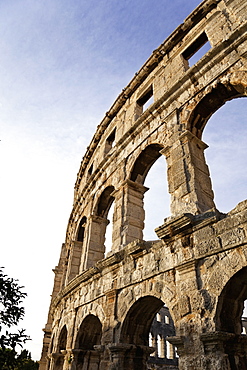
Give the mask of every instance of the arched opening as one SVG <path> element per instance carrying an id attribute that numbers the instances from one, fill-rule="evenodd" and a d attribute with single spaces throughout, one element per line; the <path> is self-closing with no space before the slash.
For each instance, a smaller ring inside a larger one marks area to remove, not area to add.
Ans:
<path id="1" fill-rule="evenodd" d="M 107 186 L 104 190 L 99 197 L 97 202 L 95 206 L 93 214 L 88 221 L 88 226 L 87 228 L 88 232 L 85 255 L 85 262 L 83 263 L 86 269 L 91 267 L 97 262 L 101 260 L 105 257 L 105 245 L 106 229 L 109 222 L 107 218 L 110 208 L 114 201 L 114 196 L 112 195 L 114 191 L 114 186 Z"/>
<path id="2" fill-rule="evenodd" d="M 209 120 L 203 132 L 203 140 L 210 146 L 205 152 L 206 160 L 209 166 L 215 197 L 215 203 L 218 209 L 223 212 L 228 212 L 237 205 L 240 201 L 247 199 L 247 174 L 245 170 L 246 165 L 247 151 L 246 141 L 247 135 L 247 124 L 246 120 L 247 114 L 247 98 L 238 98 L 228 102 L 215 112 Z"/>
<path id="3" fill-rule="evenodd" d="M 145 185 L 146 189 L 141 193 L 144 203 L 138 205 L 133 203 L 132 207 L 142 207 L 142 213 L 140 210 L 136 210 L 137 215 L 143 213 L 143 219 L 144 223 L 143 232 L 143 236 L 145 240 L 152 240 L 157 239 L 154 229 L 164 223 L 164 218 L 170 214 L 170 197 L 168 192 L 167 171 L 166 161 L 164 157 L 161 153 L 163 146 L 159 144 L 151 144 L 144 149 L 136 160 L 131 173 L 130 179 L 137 184 Z M 137 197 L 141 197 L 138 192 Z"/>
<path id="4" fill-rule="evenodd" d="M 225 286 L 219 298 L 217 309 L 216 325 L 217 330 L 223 331 L 240 335 L 242 331 L 242 324 L 241 319 L 243 314 L 244 306 L 244 302 L 247 298 L 247 266 L 235 274 L 229 281 Z"/>
<path id="5" fill-rule="evenodd" d="M 77 232 L 77 241 L 79 242 L 83 242 L 85 233 L 85 230 L 87 219 L 84 215 L 84 218 L 83 216 L 79 224 L 79 226 Z"/>
<path id="6" fill-rule="evenodd" d="M 64 326 L 61 331 L 59 336 L 58 343 L 58 350 L 59 352 L 63 350 L 66 350 L 67 340 L 67 330 L 66 326 Z"/>
<path id="7" fill-rule="evenodd" d="M 66 351 L 67 343 L 67 331 L 66 324 L 62 329 L 59 335 L 57 347 L 57 353 L 55 354 L 54 363 L 54 370 L 59 370 L 63 368 L 64 361 L 64 357 L 65 353 L 62 353 Z"/>
<path id="8" fill-rule="evenodd" d="M 107 257 L 107 255 L 110 251 L 111 253 L 112 246 L 112 242 L 113 234 L 112 236 L 113 230 L 113 219 L 114 205 L 114 201 L 113 201 L 109 209 L 108 213 L 107 218 L 109 222 L 106 228 L 105 239 L 105 250 L 104 257 Z"/>
<path id="9" fill-rule="evenodd" d="M 84 245 L 86 229 L 87 219 L 84 215 L 80 221 L 76 231 L 75 238 L 75 239 L 71 245 L 71 250 L 69 250 L 69 254 L 68 258 L 69 260 L 67 273 L 67 282 L 71 281 L 74 277 L 78 275 L 84 267 L 84 259 L 81 257 L 85 255 L 84 250 Z"/>
<path id="10" fill-rule="evenodd" d="M 79 329 L 77 336 L 75 347 L 77 349 L 88 350 L 92 350 L 94 349 L 94 345 L 99 345 L 101 341 L 102 329 L 102 325 L 99 319 L 95 315 L 89 314 L 83 321 Z"/>
<path id="11" fill-rule="evenodd" d="M 165 157 L 162 154 L 155 162 L 150 169 L 145 179 L 144 185 L 149 189 L 144 195 L 145 224 L 143 232 L 143 236 L 144 240 L 153 240 L 157 239 L 157 236 L 153 230 L 164 223 L 164 219 L 170 215 L 170 195 L 168 191 L 167 170 L 167 166 Z"/>
<path id="12" fill-rule="evenodd" d="M 161 366 L 174 366 L 173 369 L 177 368 L 177 358 L 167 359 L 166 348 L 167 337 L 175 335 L 175 328 L 168 309 L 160 299 L 152 296 L 146 296 L 136 301 L 130 309 L 125 318 L 122 327 L 120 338 L 121 343 L 130 344 L 132 345 L 128 353 L 125 354 L 124 359 L 124 369 L 130 368 L 138 370 L 147 369 L 151 369 L 155 366 L 159 366 L 158 368 L 162 368 Z M 165 316 L 169 315 L 170 321 L 169 325 L 165 324 Z M 173 351 L 175 355 L 175 348 Z"/>
<path id="13" fill-rule="evenodd" d="M 101 341 L 102 331 L 102 325 L 99 319 L 95 315 L 89 314 L 83 321 L 79 329 L 76 340 L 75 344 L 75 348 L 73 351 L 75 358 L 76 368 L 77 370 L 88 369 L 92 368 L 93 369 L 97 369 L 100 361 L 100 355 L 98 351 L 93 347 L 96 345 L 100 345 Z"/>
<path id="14" fill-rule="evenodd" d="M 107 218 L 108 213 L 112 203 L 114 201 L 114 197 L 112 195 L 114 188 L 113 186 L 108 186 L 102 193 L 99 199 L 97 207 L 97 216 Z"/>
<path id="15" fill-rule="evenodd" d="M 137 159 L 135 163 L 131 172 L 131 176 L 130 179 L 135 182 L 142 184 L 144 184 L 145 179 L 150 168 L 161 155 L 160 151 L 164 148 L 159 144 L 151 144 L 144 149 Z"/>
<path id="16" fill-rule="evenodd" d="M 106 257 L 107 253 L 111 251 L 112 241 L 113 218 L 114 204 L 114 196 L 111 194 L 115 191 L 113 186 L 109 186 L 104 190 L 99 199 L 98 205 L 97 208 L 97 215 L 101 217 L 107 221 L 105 223 L 103 222 L 104 227 L 102 227 L 102 234 L 104 246 L 103 248 L 104 250 L 104 256 L 102 257 Z"/>
<path id="17" fill-rule="evenodd" d="M 227 102 L 235 98 L 241 97 L 243 96 L 244 86 L 240 85 L 232 85 L 230 84 L 226 85 L 219 83 L 216 87 L 201 100 L 194 110 L 189 120 L 188 129 L 196 136 L 201 140 L 203 130 L 209 119 L 215 112 Z"/>
<path id="18" fill-rule="evenodd" d="M 244 302 L 247 298 L 247 267 L 244 267 L 231 278 L 225 286 L 220 295 L 218 302 L 215 319 L 216 323 L 216 330 L 221 333 L 224 332 L 227 334 L 223 338 L 223 346 L 221 345 L 228 357 L 230 365 L 230 369 L 234 370 L 243 369 L 247 370 L 247 340 L 246 335 L 241 334 L 244 326 L 243 319 Z"/>
<path id="19" fill-rule="evenodd" d="M 178 358 L 176 354 L 176 347 L 169 342 L 169 337 L 172 337 L 176 335 L 174 323 L 170 314 L 168 307 L 164 305 L 155 316 L 151 325 L 150 333 L 152 337 L 152 345 L 149 344 L 150 347 L 154 347 L 155 351 L 150 355 L 148 368 L 152 369 L 152 366 L 156 365 L 160 366 L 157 368 L 170 368 L 173 370 L 178 368 Z"/>

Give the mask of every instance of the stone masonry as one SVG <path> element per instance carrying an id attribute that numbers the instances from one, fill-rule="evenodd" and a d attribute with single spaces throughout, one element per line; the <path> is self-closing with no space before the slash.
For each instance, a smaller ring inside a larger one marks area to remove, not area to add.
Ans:
<path id="1" fill-rule="evenodd" d="M 215 206 L 209 171 L 204 155 L 207 144 L 202 141 L 203 130 L 209 118 L 227 101 L 247 95 L 247 0 L 204 0 L 153 53 L 117 98 L 99 125 L 82 161 L 75 185 L 73 208 L 69 219 L 65 242 L 62 246 L 59 262 L 54 270 L 55 278 L 48 318 L 45 328 L 40 370 L 133 370 L 142 370 L 152 368 L 163 369 L 161 360 L 157 359 L 159 366 L 155 363 L 152 343 L 153 319 L 166 306 L 173 323 L 174 332 L 169 332 L 165 338 L 170 344 L 162 356 L 168 359 L 164 363 L 169 364 L 168 349 L 178 352 L 171 368 L 186 370 L 247 369 L 247 336 L 242 333 L 241 319 L 244 302 L 247 298 L 247 201 L 243 201 L 227 214 L 222 214 Z M 161 155 L 167 160 L 169 193 L 171 197 L 171 216 L 156 228 L 157 241 L 143 241 L 144 216 L 143 197 L 148 188 L 143 185 L 149 169 Z M 112 250 L 106 255 L 104 246 L 108 212 L 114 204 L 112 243 Z M 209 49 L 194 65 L 191 61 L 191 57 L 207 43 Z M 153 102 L 147 109 L 145 105 L 152 98 Z"/>

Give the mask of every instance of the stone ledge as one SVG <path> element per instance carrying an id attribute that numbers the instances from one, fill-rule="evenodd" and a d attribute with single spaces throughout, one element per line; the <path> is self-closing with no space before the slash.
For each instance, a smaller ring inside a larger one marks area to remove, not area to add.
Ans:
<path id="1" fill-rule="evenodd" d="M 154 230 L 159 238 L 166 241 L 172 238 L 177 235 L 185 235 L 191 232 L 199 229 L 205 227 L 205 226 L 216 222 L 227 216 L 216 210 L 210 210 L 202 214 L 197 215 L 193 215 L 190 213 L 186 213 L 181 216 L 175 217 L 171 217 L 164 219 L 165 223 Z"/>

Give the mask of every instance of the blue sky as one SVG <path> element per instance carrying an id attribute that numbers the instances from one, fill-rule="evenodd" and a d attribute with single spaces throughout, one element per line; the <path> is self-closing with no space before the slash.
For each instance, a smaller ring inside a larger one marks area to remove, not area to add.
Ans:
<path id="1" fill-rule="evenodd" d="M 61 245 L 64 241 L 66 228 L 73 200 L 73 188 L 81 159 L 97 126 L 117 96 L 150 55 L 189 14 L 201 2 L 197 0 L 186 1 L 182 0 L 126 0 L 120 1 L 112 0 L 92 1 L 78 0 L 1 0 L 0 5 L 0 95 L 1 215 L 1 264 L 10 276 L 19 279 L 29 297 L 25 300 L 26 316 L 22 324 L 33 339 L 27 346 L 36 360 L 40 357 L 43 336 L 42 329 L 45 325 L 53 282 L 52 268 L 57 264 Z M 242 98 L 241 104 L 222 113 L 222 119 L 217 118 L 209 124 L 212 128 L 204 139 L 210 146 L 208 153 L 215 147 L 215 151 L 208 159 L 212 164 L 216 187 L 226 183 L 233 176 L 225 175 L 226 164 L 222 163 L 222 156 L 216 154 L 223 149 L 228 163 L 232 161 L 232 147 L 241 140 L 234 152 L 243 161 L 235 160 L 232 169 L 240 175 L 237 194 L 240 198 L 246 193 L 246 176 L 243 170 L 246 159 L 245 139 L 246 135 L 246 105 Z M 147 212 L 147 220 L 154 221 L 154 227 L 158 226 L 169 213 L 168 198 L 164 196 L 164 206 L 159 220 L 155 219 L 151 212 Z M 224 126 L 224 140 L 219 140 L 220 120 Z M 165 169 L 164 164 L 158 162 L 152 170 L 154 177 L 160 166 Z M 235 197 L 226 211 L 230 209 L 240 200 Z M 155 200 L 153 188 L 150 194 L 151 204 Z M 146 236 L 152 239 L 152 233 L 147 230 Z M 163 185 L 158 184 L 158 191 L 162 191 Z M 224 199 L 231 200 L 227 192 Z M 147 185 L 154 183 L 147 178 Z M 223 172 L 219 177 L 219 165 Z M 233 129 L 238 125 L 238 130 Z"/>

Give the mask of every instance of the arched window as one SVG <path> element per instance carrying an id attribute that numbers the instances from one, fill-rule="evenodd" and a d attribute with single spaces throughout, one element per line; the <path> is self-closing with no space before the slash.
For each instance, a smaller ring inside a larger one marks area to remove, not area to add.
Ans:
<path id="1" fill-rule="evenodd" d="M 152 364 L 172 365 L 173 369 L 177 368 L 178 361 L 177 359 L 167 361 L 165 357 L 165 342 L 164 338 L 168 335 L 175 335 L 175 329 L 172 321 L 170 328 L 167 330 L 168 325 L 164 324 L 164 316 L 169 314 L 169 310 L 160 299 L 152 296 L 146 296 L 136 301 L 130 309 L 125 318 L 122 327 L 120 338 L 120 342 L 134 344 L 136 347 L 136 353 L 132 356 L 136 356 L 136 360 L 134 369 L 139 370 L 143 370 L 145 361 Z M 146 354 L 140 355 L 142 346 L 150 346 L 151 342 L 156 349 L 155 353 L 144 359 L 145 355 Z M 128 361 L 130 360 L 126 358 L 125 368 L 133 368 Z M 159 313 L 161 317 L 161 322 L 157 322 L 157 313 Z M 157 345 L 155 342 L 155 338 L 157 338 Z"/>
<path id="2" fill-rule="evenodd" d="M 178 366 L 178 360 L 175 356 L 176 349 L 168 340 L 169 336 L 174 336 L 176 335 L 175 331 L 175 327 L 171 316 L 168 308 L 165 304 L 157 313 L 153 320 L 150 331 L 154 337 L 155 335 L 157 339 L 156 350 L 154 356 L 150 356 L 149 361 L 150 364 L 159 364 L 165 367 L 169 365 L 169 366 L 173 366 L 173 370 Z"/>
<path id="3" fill-rule="evenodd" d="M 64 360 L 64 355 L 63 351 L 65 351 L 67 346 L 67 331 L 66 324 L 62 329 L 59 335 L 57 345 L 57 354 L 54 365 L 54 370 L 59 370 L 63 368 Z"/>
<path id="4" fill-rule="evenodd" d="M 114 198 L 112 195 L 114 188 L 113 186 L 108 186 L 102 193 L 99 199 L 97 206 L 97 210 L 96 212 L 97 216 L 104 217 L 102 218 L 107 218 L 108 213 L 111 206 L 114 200 Z"/>
<path id="5" fill-rule="evenodd" d="M 247 98 L 240 98 L 229 101 L 214 113 L 207 123 L 203 133 L 203 140 L 210 146 L 205 152 L 206 160 L 209 166 L 215 197 L 215 202 L 218 209 L 223 212 L 228 212 L 237 205 L 237 203 L 247 198 L 247 174 L 245 170 L 246 166 L 247 150 L 246 142 L 247 136 Z"/>
<path id="6" fill-rule="evenodd" d="M 77 232 L 77 241 L 82 242 L 83 242 L 85 233 L 85 228 L 87 220 L 85 216 L 81 219 Z"/>
<path id="7" fill-rule="evenodd" d="M 144 185 L 149 189 L 144 195 L 145 224 L 143 232 L 143 238 L 146 240 L 156 240 L 157 236 L 153 230 L 164 223 L 164 219 L 170 215 L 170 196 L 168 191 L 167 170 L 166 160 L 163 155 L 157 159 L 150 169 L 145 180 Z"/>
<path id="8" fill-rule="evenodd" d="M 100 360 L 100 356 L 99 352 L 95 351 L 94 346 L 96 345 L 100 345 L 101 341 L 102 331 L 102 325 L 99 319 L 95 315 L 89 314 L 83 321 L 79 329 L 76 340 L 75 345 L 74 353 L 75 357 L 76 369 L 84 369 L 98 368 Z"/>
<path id="9" fill-rule="evenodd" d="M 94 349 L 94 345 L 99 345 L 101 341 L 102 329 L 102 325 L 99 319 L 95 315 L 89 314 L 83 321 L 80 327 L 78 332 L 76 342 L 76 346 L 75 344 L 76 349 L 88 350 L 92 350 Z"/>
<path id="10" fill-rule="evenodd" d="M 228 357 L 232 369 L 247 369 L 246 348 L 244 345 L 241 350 L 239 345 L 242 340 L 246 341 L 245 335 L 241 335 L 243 328 L 243 319 L 244 303 L 247 299 L 247 267 L 244 267 L 239 271 L 229 280 L 220 294 L 217 307 L 215 320 L 216 324 L 216 333 L 221 332 L 226 332 L 228 336 L 231 335 L 231 341 L 230 346 L 223 342 L 222 348 L 224 348 L 225 353 Z M 226 335 L 226 343 L 228 337 Z"/>
<path id="11" fill-rule="evenodd" d="M 114 207 L 114 203 L 113 201 L 109 209 L 108 213 L 107 218 L 109 222 L 106 228 L 105 239 L 105 250 L 104 257 L 107 257 L 107 254 L 111 251 L 112 247 L 112 242 L 113 234 L 112 236 L 113 228 L 113 217 Z"/>
<path id="12" fill-rule="evenodd" d="M 141 153 L 135 162 L 131 174 L 130 179 L 138 184 L 144 185 L 149 189 L 144 196 L 144 203 L 145 215 L 143 219 L 145 225 L 144 230 L 144 239 L 148 240 L 157 239 L 154 229 L 164 223 L 164 218 L 170 214 L 169 208 L 170 197 L 168 191 L 167 174 L 167 170 L 165 157 L 160 153 L 163 148 L 161 144 L 149 144 Z M 131 207 L 138 207 L 134 203 Z M 136 213 L 140 214 L 139 208 Z"/>
<path id="13" fill-rule="evenodd" d="M 232 333 L 239 335 L 242 331 L 242 324 L 241 319 L 243 314 L 244 308 L 244 303 L 247 298 L 247 266 L 235 274 L 229 281 L 225 286 L 219 298 L 217 309 L 216 324 L 217 330 Z"/>
<path id="14" fill-rule="evenodd" d="M 174 349 L 172 344 L 167 340 L 165 341 L 166 345 L 166 358 L 169 359 L 173 359 L 174 357 Z"/>
<path id="15" fill-rule="evenodd" d="M 84 246 L 85 233 L 86 229 L 87 218 L 85 216 L 81 218 L 79 225 L 76 232 L 75 239 L 71 245 L 71 250 L 69 251 L 67 275 L 67 283 L 80 273 L 83 269 L 83 265 L 84 261 L 82 257 L 85 253 Z"/>
<path id="16" fill-rule="evenodd" d="M 114 208 L 114 198 L 112 194 L 114 191 L 114 187 L 112 186 L 108 186 L 103 192 L 100 197 L 97 208 L 97 215 L 101 217 L 107 221 L 102 228 L 102 234 L 104 245 L 104 257 L 106 257 L 107 253 L 111 251 L 112 239 L 113 214 Z"/>
<path id="17" fill-rule="evenodd" d="M 59 336 L 58 343 L 58 351 L 61 351 L 66 349 L 67 341 L 67 330 L 66 326 L 64 326 L 61 331 Z"/>

